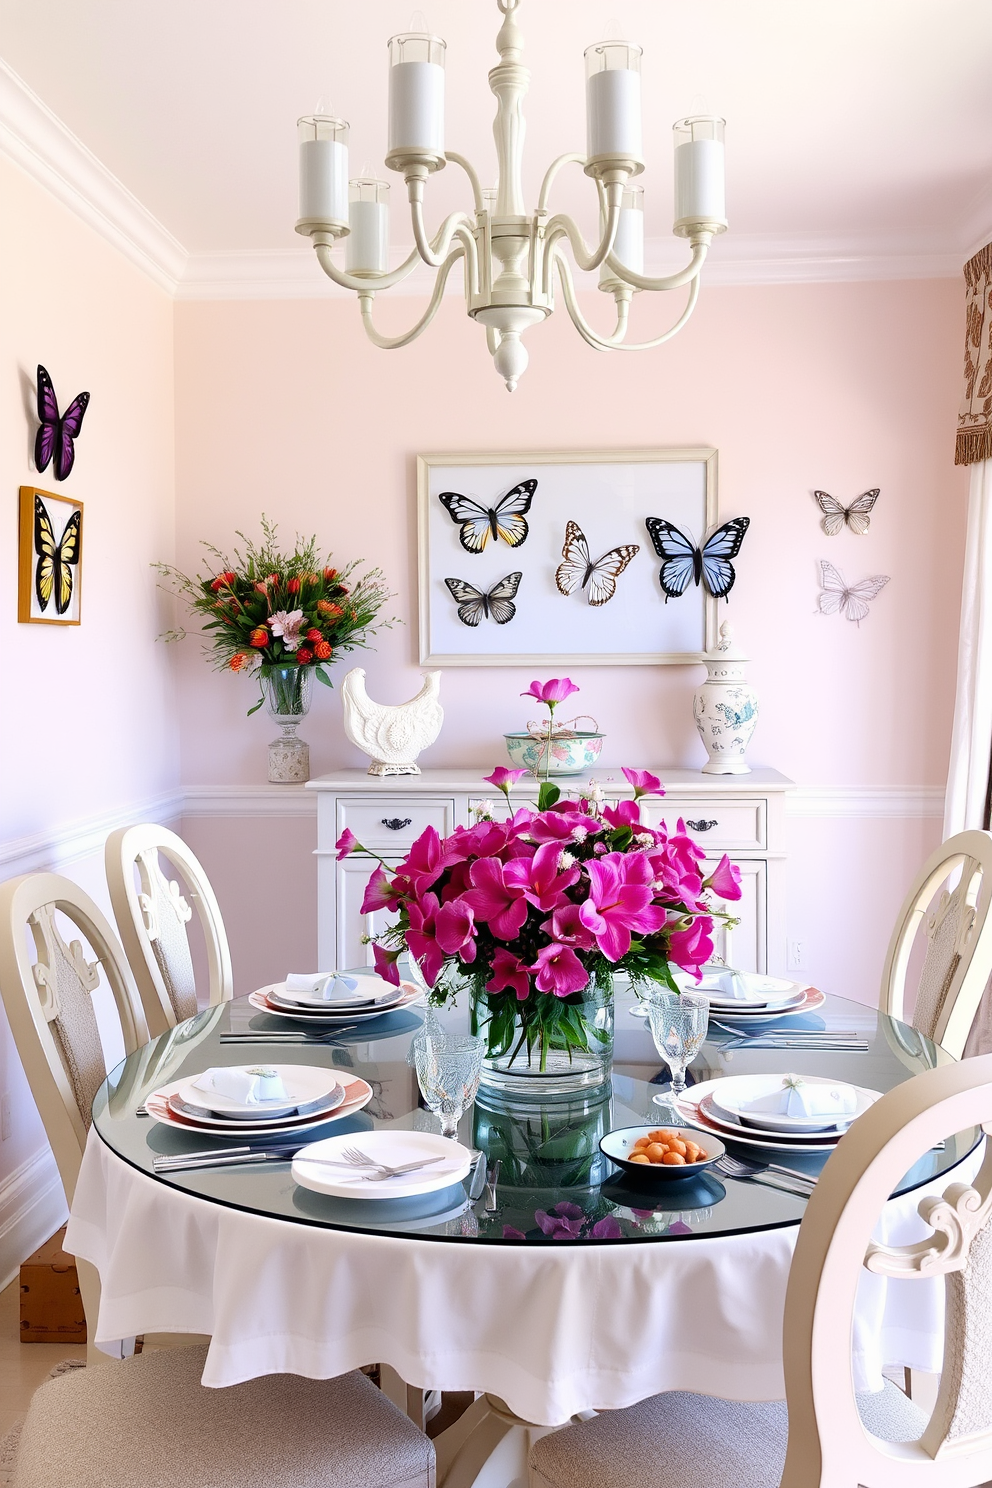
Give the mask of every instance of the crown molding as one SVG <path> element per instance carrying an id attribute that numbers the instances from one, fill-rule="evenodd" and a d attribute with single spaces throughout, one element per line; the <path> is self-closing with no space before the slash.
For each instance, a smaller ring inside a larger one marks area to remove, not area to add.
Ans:
<path id="1" fill-rule="evenodd" d="M 181 244 L 99 160 L 5 62 L 0 59 L 0 152 L 111 244 L 166 292 L 174 296 L 189 256 Z"/>
<path id="2" fill-rule="evenodd" d="M 190 253 L 103 164 L 7 64 L 0 60 L 0 152 L 98 233 L 171 296 L 184 300 L 312 300 L 348 296 L 322 274 L 307 243 L 281 250 Z M 959 238 L 966 247 L 948 248 L 946 241 L 903 236 L 783 237 L 731 234 L 717 241 L 704 271 L 704 283 L 713 286 L 746 286 L 958 277 L 967 258 L 988 239 L 992 215 L 992 188 L 975 197 Z M 674 239 L 665 237 L 646 243 L 648 273 L 665 274 L 681 267 L 686 256 Z M 392 298 L 429 296 L 435 275 L 424 266 L 389 293 Z M 460 294 L 456 275 L 446 292 Z M 407 250 L 395 250 L 394 261 L 399 264 Z"/>

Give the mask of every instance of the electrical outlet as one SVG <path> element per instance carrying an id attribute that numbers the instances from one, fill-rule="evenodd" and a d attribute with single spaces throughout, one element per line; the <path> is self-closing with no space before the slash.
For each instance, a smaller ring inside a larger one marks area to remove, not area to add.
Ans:
<path id="1" fill-rule="evenodd" d="M 9 1093 L 5 1093 L 0 1099 L 0 1140 L 7 1141 L 12 1135 L 11 1101 Z"/>
<path id="2" fill-rule="evenodd" d="M 796 938 L 788 940 L 788 970 L 793 971 L 801 971 L 806 969 L 806 951 L 805 942 L 801 939 Z"/>

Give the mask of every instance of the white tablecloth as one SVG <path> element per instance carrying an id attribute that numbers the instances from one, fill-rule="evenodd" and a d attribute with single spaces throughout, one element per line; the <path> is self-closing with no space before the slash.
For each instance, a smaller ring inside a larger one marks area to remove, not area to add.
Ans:
<path id="1" fill-rule="evenodd" d="M 557 1424 L 583 1408 L 620 1408 L 663 1390 L 682 1389 L 748 1401 L 783 1398 L 781 1342 L 785 1289 L 798 1226 L 732 1237 L 593 1246 L 439 1242 L 319 1228 L 223 1207 L 164 1184 L 130 1167 L 91 1130 L 72 1207 L 65 1248 L 95 1265 L 103 1282 L 96 1343 L 108 1343 L 145 1332 L 198 1332 L 212 1335 L 202 1383 L 218 1388 L 277 1371 L 324 1379 L 376 1361 L 390 1364 L 413 1387 L 494 1392 L 519 1415 L 539 1424 Z M 895 1281 L 863 1274 L 853 1347 L 858 1388 L 880 1389 L 883 1364 L 938 1371 L 942 1348 L 943 1280 Z M 903 1244 L 925 1233 L 916 1211 L 923 1190 L 889 1204 L 877 1238 Z M 953 1175 L 967 1180 L 978 1169 L 977 1154 Z"/>

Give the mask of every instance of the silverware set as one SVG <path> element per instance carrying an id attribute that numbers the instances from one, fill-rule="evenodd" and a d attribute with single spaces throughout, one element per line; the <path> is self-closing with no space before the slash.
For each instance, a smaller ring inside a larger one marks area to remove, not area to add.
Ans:
<path id="1" fill-rule="evenodd" d="M 719 1158 L 713 1166 L 718 1173 L 731 1178 L 756 1182 L 788 1192 L 800 1197 L 810 1197 L 817 1179 L 810 1174 L 773 1163 L 760 1163 L 732 1156 L 728 1153 Z"/>
<path id="2" fill-rule="evenodd" d="M 298 1155 L 306 1156 L 306 1145 L 294 1144 L 290 1146 L 268 1146 L 263 1148 L 243 1147 L 216 1149 L 194 1153 L 155 1156 L 152 1163 L 154 1173 L 165 1173 L 205 1168 L 234 1167 L 260 1162 L 290 1162 Z M 342 1160 L 320 1157 L 306 1157 L 310 1161 L 332 1167 L 370 1170 L 362 1175 L 369 1181 L 376 1181 L 416 1171 L 446 1160 L 446 1156 L 418 1160 L 397 1166 L 382 1164 L 370 1158 L 354 1146 L 342 1150 Z"/>
<path id="3" fill-rule="evenodd" d="M 361 1026 L 357 1024 L 337 1026 L 323 1033 L 312 1033 L 301 1030 L 281 1030 L 273 1032 L 251 1029 L 240 1031 L 228 1031 L 220 1034 L 219 1039 L 220 1044 L 249 1044 L 300 1045 L 330 1043 L 342 1033 L 351 1032 Z"/>
<path id="4" fill-rule="evenodd" d="M 711 1026 L 731 1035 L 730 1039 L 720 1044 L 720 1049 L 734 1049 L 742 1047 L 765 1049 L 810 1049 L 855 1052 L 868 1051 L 869 1043 L 865 1035 L 854 1030 L 785 1030 L 749 1033 L 711 1019 Z"/>

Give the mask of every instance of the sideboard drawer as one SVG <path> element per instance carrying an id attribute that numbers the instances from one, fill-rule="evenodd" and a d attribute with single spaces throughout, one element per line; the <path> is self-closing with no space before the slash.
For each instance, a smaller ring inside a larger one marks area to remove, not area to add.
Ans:
<path id="1" fill-rule="evenodd" d="M 337 835 L 348 827 L 363 846 L 382 852 L 405 851 L 426 828 L 433 826 L 442 837 L 450 834 L 454 826 L 454 799 L 435 799 L 388 797 L 371 798 L 364 796 L 360 798 L 339 797 L 337 801 L 336 824 Z"/>
<path id="2" fill-rule="evenodd" d="M 649 826 L 656 827 L 664 821 L 673 830 L 680 817 L 685 821 L 688 831 L 710 853 L 714 851 L 729 851 L 764 848 L 767 844 L 765 805 L 763 800 L 745 800 L 725 801 L 674 797 L 667 800 L 643 799 L 641 803 L 642 817 Z"/>

